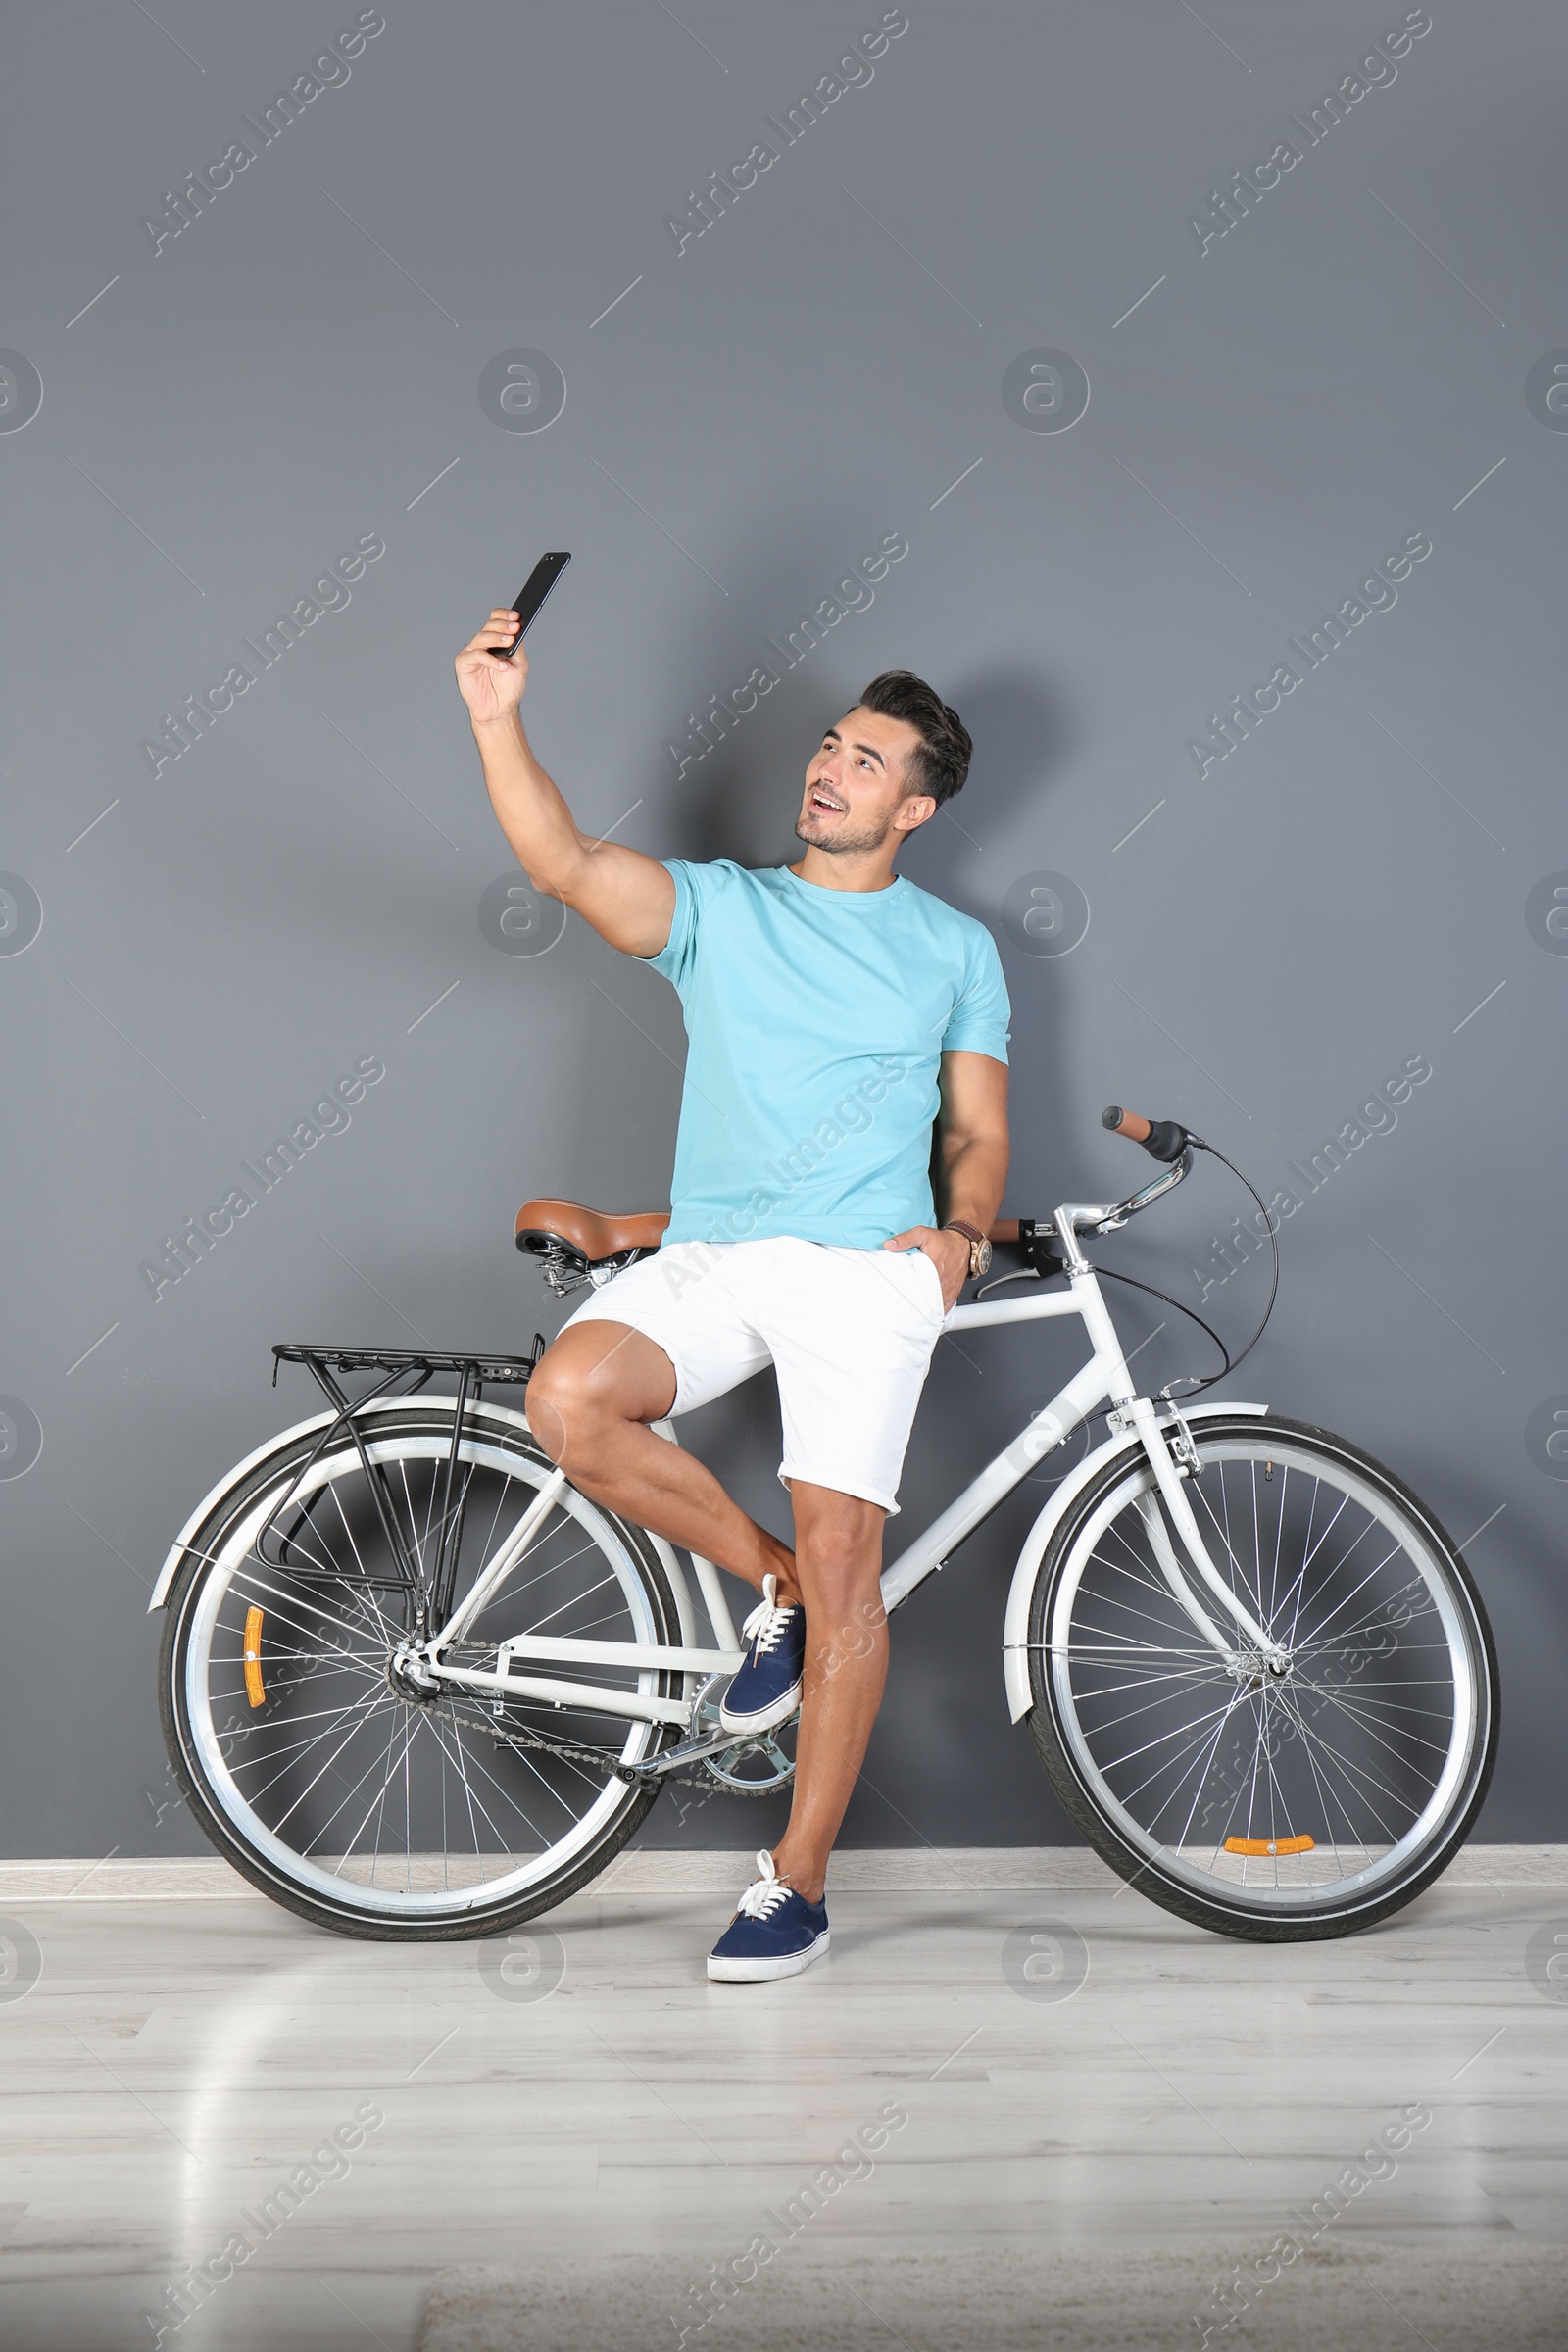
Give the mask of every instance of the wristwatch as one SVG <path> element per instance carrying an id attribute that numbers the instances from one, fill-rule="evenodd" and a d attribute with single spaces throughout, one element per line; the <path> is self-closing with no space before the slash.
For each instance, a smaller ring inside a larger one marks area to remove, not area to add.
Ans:
<path id="1" fill-rule="evenodd" d="M 988 1237 L 972 1226 L 960 1220 L 949 1219 L 941 1230 L 956 1232 L 969 1243 L 969 1275 L 971 1279 L 982 1276 L 989 1270 L 993 1256 L 992 1245 Z"/>

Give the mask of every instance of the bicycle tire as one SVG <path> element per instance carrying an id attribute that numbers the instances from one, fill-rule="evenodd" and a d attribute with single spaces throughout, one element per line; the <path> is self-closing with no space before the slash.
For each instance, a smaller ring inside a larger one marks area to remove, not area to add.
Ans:
<path id="1" fill-rule="evenodd" d="M 224 1489 L 191 1538 L 168 1597 L 160 1661 L 160 1712 L 170 1760 L 191 1813 L 214 1845 L 244 1877 L 283 1907 L 332 1932 L 377 1940 L 451 1940 L 502 1934 L 564 1900 L 597 1876 L 631 1837 L 661 1793 L 660 1785 L 629 1785 L 607 1772 L 602 1794 L 586 1810 L 595 1819 L 492 1886 L 450 1886 L 453 1849 L 445 1852 L 446 1887 L 415 1886 L 415 1795 L 406 1790 L 410 1871 L 404 1891 L 379 1884 L 381 1828 L 368 1884 L 349 1879 L 292 1852 L 277 1828 L 280 1797 L 268 1820 L 240 1786 L 252 1700 L 241 1701 L 232 1633 L 241 1603 L 253 1590 L 270 1620 L 282 1623 L 284 1647 L 268 1660 L 264 1690 L 279 1705 L 270 1732 L 288 1727 L 285 1693 L 324 1675 L 330 1701 L 339 1698 L 330 1679 L 357 1681 L 364 1723 L 413 1709 L 388 1683 L 383 1695 L 371 1691 L 384 1610 L 366 1583 L 368 1512 L 357 1530 L 352 1515 L 366 1481 L 352 1434 L 334 1436 L 274 1528 L 269 1513 L 299 1480 L 321 1439 L 321 1424 L 285 1438 Z M 664 1567 L 649 1535 L 565 1489 L 573 1532 L 600 1530 L 598 1565 L 609 1560 L 633 1639 L 679 1643 L 678 1611 Z M 371 1463 L 396 1470 L 413 1518 L 424 1484 L 434 1492 L 450 1447 L 454 1399 L 398 1402 L 361 1418 Z M 533 1494 L 556 1467 L 515 1415 L 480 1403 L 466 1411 L 459 1455 L 466 1503 L 480 1469 L 506 1475 Z M 359 1569 L 332 1582 L 320 1564 L 326 1541 L 312 1514 L 325 1494 L 343 1519 Z M 624 1744 L 605 1757 L 643 1762 L 681 1735 L 674 1725 L 626 1723 Z M 464 1733 L 431 1727 L 431 1740 L 421 1742 L 421 1770 L 436 1771 L 428 1747 L 465 1761 Z M 363 1645 L 327 1647 L 327 1605 L 320 1593 L 335 1593 L 343 1628 Z M 681 1673 L 658 1669 L 647 1685 L 663 1697 L 682 1694 Z M 498 1787 L 517 1751 L 495 1740 L 498 1763 L 477 1765 Z M 246 1540 L 259 1515 L 263 1538 L 274 1547 L 276 1561 L 259 1559 Z M 481 1790 L 480 1810 L 491 1824 L 502 1806 L 493 1789 Z M 419 1731 L 410 1726 L 399 1761 L 406 1776 Z M 215 1707 L 232 1699 L 227 1729 L 217 1732 Z M 433 1883 L 435 1858 L 419 1849 L 419 1872 Z M 554 1758 L 528 1764 L 542 1785 Z M 290 1572 L 297 1587 L 309 1578 L 306 1600 L 291 1597 Z M 423 1789 L 417 1796 L 422 1821 L 433 1809 Z M 480 1866 L 479 1830 L 475 1827 L 472 1868 Z M 552 1512 L 527 1559 L 557 1520 Z M 536 1568 L 535 1585 L 559 1573 Z M 364 1855 L 346 1857 L 364 1874 Z M 339 1707 L 339 1726 L 356 1711 Z"/>
<path id="2" fill-rule="evenodd" d="M 1427 1506 L 1385 1466 L 1335 1434 L 1277 1416 L 1240 1416 L 1194 1425 L 1200 1469 L 1186 1482 L 1216 1563 L 1275 1638 L 1285 1636 L 1283 1603 L 1292 1603 L 1293 1663 L 1288 1677 L 1228 1675 L 1236 1693 L 1223 1696 L 1218 1661 L 1174 1603 L 1145 1541 L 1143 1561 L 1126 1514 L 1154 1485 L 1141 1446 L 1123 1448 L 1090 1481 L 1051 1539 L 1038 1570 L 1028 1620 L 1031 1733 L 1054 1792 L 1091 1846 L 1124 1879 L 1180 1919 L 1239 1939 L 1265 1942 L 1321 1939 L 1362 1931 L 1401 1909 L 1442 1874 L 1468 1836 L 1488 1792 L 1501 1714 L 1494 1647 L 1484 1605 L 1458 1548 Z M 1341 1741 L 1376 1746 L 1368 1794 L 1356 1788 Z M 1350 1560 L 1370 1525 L 1398 1540 L 1384 1561 Z M 1348 1509 L 1338 1553 L 1315 1573 L 1323 1592 L 1308 1604 L 1308 1573 Z M 1247 1485 L 1250 1487 L 1256 1577 L 1232 1572 L 1245 1559 Z M 1342 1498 L 1312 1546 L 1311 1534 L 1323 1485 Z M 1298 1578 L 1281 1585 L 1303 1526 L 1306 1545 Z M 1227 1467 L 1250 1472 L 1230 1482 L 1242 1507 L 1233 1539 Z M 1142 1642 L 1112 1610 L 1148 1618 Z M 1450 1660 L 1452 1694 L 1446 1699 L 1440 1650 Z M 1420 1805 L 1423 1772 L 1435 1776 L 1431 1795 Z M 1207 1843 L 1216 1804 L 1224 1835 Z M 1369 1655 L 1382 1662 L 1372 1682 L 1362 1680 Z M 1441 1771 L 1436 1760 L 1446 1708 L 1447 1725 Z M 1352 1601 L 1363 1613 L 1333 1628 Z M 1230 1827 L 1244 1798 L 1243 1835 Z M 1419 1618 L 1422 1639 L 1399 1637 Z M 1318 1630 L 1300 1628 L 1314 1605 Z"/>

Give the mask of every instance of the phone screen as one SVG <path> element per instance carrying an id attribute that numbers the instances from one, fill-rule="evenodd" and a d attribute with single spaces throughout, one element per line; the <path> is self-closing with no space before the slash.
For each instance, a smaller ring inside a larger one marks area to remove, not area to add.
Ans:
<path id="1" fill-rule="evenodd" d="M 543 556 L 536 564 L 524 587 L 513 601 L 512 608 L 518 613 L 519 627 L 514 639 L 492 649 L 497 655 L 510 656 L 525 634 L 570 559 L 569 552 L 552 552 Z"/>

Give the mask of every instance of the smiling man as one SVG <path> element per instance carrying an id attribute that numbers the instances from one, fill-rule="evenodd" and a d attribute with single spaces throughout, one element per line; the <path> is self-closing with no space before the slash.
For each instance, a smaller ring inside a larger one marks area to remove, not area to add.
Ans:
<path id="1" fill-rule="evenodd" d="M 671 1187 L 672 1215 L 661 1249 L 592 1295 L 546 1351 L 528 1386 L 529 1421 L 540 1442 L 589 1497 L 749 1581 L 763 1596 L 747 1621 L 748 1655 L 722 1700 L 722 1722 L 740 1736 L 771 1730 L 801 1712 L 789 1828 L 708 1959 L 710 1978 L 746 1982 L 797 1974 L 829 1947 L 824 1873 L 880 1705 L 889 1649 L 879 1588 L 883 1536 L 933 1347 L 966 1278 L 983 1270 L 1007 1169 L 1006 1063 L 1009 1006 L 997 950 L 987 930 L 893 871 L 902 844 L 964 784 L 972 744 L 959 718 L 925 682 L 906 671 L 883 672 L 826 734 L 805 776 L 795 864 L 752 872 L 732 862 L 662 861 L 582 834 L 519 722 L 527 659 L 492 650 L 515 634 L 515 615 L 499 610 L 456 659 L 492 803 L 512 848 L 536 888 L 571 906 L 616 949 L 650 962 L 678 990 L 690 1039 Z M 657 1437 L 648 1424 L 710 1401 L 770 1363 L 777 1372 L 794 1547 L 751 1520 L 696 1458 Z"/>

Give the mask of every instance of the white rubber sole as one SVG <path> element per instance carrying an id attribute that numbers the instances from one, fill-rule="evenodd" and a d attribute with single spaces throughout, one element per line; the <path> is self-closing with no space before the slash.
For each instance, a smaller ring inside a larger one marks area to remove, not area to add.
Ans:
<path id="1" fill-rule="evenodd" d="M 771 1959 L 744 1960 L 719 1958 L 710 1954 L 707 1964 L 709 1980 L 722 1982 L 757 1982 L 776 1980 L 800 1974 L 829 1949 L 831 1933 L 825 1929 L 809 1948 L 803 1952 Z"/>
<path id="2" fill-rule="evenodd" d="M 776 1728 L 790 1720 L 799 1710 L 802 1699 L 802 1687 L 798 1686 L 790 1692 L 786 1693 L 769 1707 L 754 1714 L 733 1716 L 721 1700 L 719 1708 L 719 1718 L 722 1728 L 742 1736 L 761 1734 Z"/>

